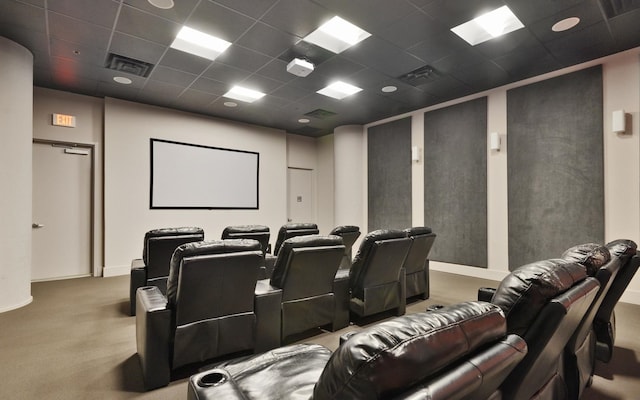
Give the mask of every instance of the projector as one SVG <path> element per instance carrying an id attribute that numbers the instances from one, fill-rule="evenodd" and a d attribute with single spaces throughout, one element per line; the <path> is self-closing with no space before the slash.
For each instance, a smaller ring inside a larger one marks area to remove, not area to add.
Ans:
<path id="1" fill-rule="evenodd" d="M 300 58 L 295 58 L 288 64 L 286 68 L 287 72 L 300 77 L 305 77 L 311 73 L 314 69 L 314 65 L 312 63 Z"/>

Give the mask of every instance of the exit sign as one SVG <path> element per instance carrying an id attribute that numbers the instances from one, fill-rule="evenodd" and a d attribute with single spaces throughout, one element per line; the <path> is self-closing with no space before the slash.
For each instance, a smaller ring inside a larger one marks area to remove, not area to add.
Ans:
<path id="1" fill-rule="evenodd" d="M 76 125 L 76 116 L 61 114 L 53 113 L 52 116 L 52 124 L 55 126 L 60 126 L 74 128 Z"/>

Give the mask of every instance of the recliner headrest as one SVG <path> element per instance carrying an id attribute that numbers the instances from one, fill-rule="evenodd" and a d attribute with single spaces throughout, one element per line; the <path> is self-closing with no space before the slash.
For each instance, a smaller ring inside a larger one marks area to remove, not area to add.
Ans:
<path id="1" fill-rule="evenodd" d="M 360 263 L 368 254 L 371 248 L 376 241 L 391 239 L 406 238 L 406 233 L 400 230 L 376 230 L 371 232 L 370 232 L 365 236 L 360 244 L 360 248 L 354 258 L 353 263 L 354 265 Z"/>
<path id="2" fill-rule="evenodd" d="M 269 227 L 262 225 L 236 225 L 232 226 L 228 226 L 224 229 L 222 234 L 223 238 L 231 234 L 238 233 L 270 233 Z"/>
<path id="3" fill-rule="evenodd" d="M 610 252 L 612 256 L 623 257 L 630 257 L 636 254 L 637 249 L 637 245 L 634 241 L 626 239 L 619 239 L 608 243 L 605 246 Z"/>
<path id="4" fill-rule="evenodd" d="M 343 240 L 340 236 L 334 235 L 323 236 L 321 235 L 306 235 L 304 236 L 299 236 L 287 239 L 283 242 L 281 252 L 283 252 L 285 248 L 292 248 L 309 247 L 324 246 L 343 245 Z"/>
<path id="5" fill-rule="evenodd" d="M 429 227 L 420 226 L 418 227 L 413 227 L 405 229 L 404 231 L 407 235 L 411 237 L 412 236 L 423 235 L 432 233 L 432 229 Z"/>
<path id="6" fill-rule="evenodd" d="M 611 255 L 608 249 L 601 245 L 594 243 L 588 243 L 575 246 L 568 249 L 562 254 L 561 258 L 581 264 L 585 266 L 587 270 L 587 274 L 590 276 L 594 276 L 599 269 L 611 260 Z"/>
<path id="7" fill-rule="evenodd" d="M 148 243 L 149 239 L 154 238 L 160 237 L 183 236 L 196 235 L 200 236 L 200 240 L 204 240 L 204 232 L 202 228 L 196 227 L 178 227 L 174 228 L 160 228 L 151 230 L 145 233 L 143 248 L 143 254 L 142 258 L 145 265 L 148 265 L 147 253 Z"/>
<path id="8" fill-rule="evenodd" d="M 353 233 L 360 232 L 360 228 L 358 226 L 350 225 L 341 225 L 343 226 L 338 226 L 333 229 L 330 233 L 330 235 L 337 235 L 347 233 Z"/>
<path id="9" fill-rule="evenodd" d="M 492 304 L 484 302 L 467 302 L 443 308 L 436 311 L 406 315 L 374 325 L 354 334 L 333 353 L 314 388 L 314 398 L 353 398 L 372 399 L 387 398 L 416 384 L 439 372 L 444 368 L 487 344 L 502 339 L 506 334 L 506 324 L 504 314 L 500 308 Z"/>
<path id="10" fill-rule="evenodd" d="M 578 263 L 560 259 L 550 259 L 536 262 L 519 267 L 502 280 L 495 293 L 491 302 L 499 306 L 505 313 L 507 320 L 509 332 L 523 336 L 539 312 L 550 300 L 587 278 L 586 267 Z"/>

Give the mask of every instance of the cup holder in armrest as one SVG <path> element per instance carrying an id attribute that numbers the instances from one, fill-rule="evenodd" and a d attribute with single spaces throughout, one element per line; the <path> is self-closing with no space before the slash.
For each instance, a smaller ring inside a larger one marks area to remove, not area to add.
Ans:
<path id="1" fill-rule="evenodd" d="M 444 305 L 438 304 L 435 304 L 428 306 L 426 309 L 427 312 L 429 312 L 433 311 L 438 310 L 444 307 Z"/>
<path id="2" fill-rule="evenodd" d="M 219 370 L 214 370 L 200 377 L 197 382 L 198 386 L 203 387 L 213 387 L 218 386 L 228 381 L 229 377 L 227 373 L 223 371 Z"/>

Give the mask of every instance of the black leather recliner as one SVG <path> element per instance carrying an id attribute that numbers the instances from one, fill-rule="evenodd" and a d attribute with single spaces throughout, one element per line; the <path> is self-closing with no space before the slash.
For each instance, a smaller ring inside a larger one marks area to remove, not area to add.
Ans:
<path id="1" fill-rule="evenodd" d="M 345 250 L 341 238 L 337 236 L 306 235 L 292 238 L 285 240 L 281 247 L 270 282 L 271 286 L 282 290 L 281 322 L 281 339 L 284 343 L 286 336 L 307 331 L 313 328 L 327 326 L 333 331 L 347 326 L 349 322 L 349 310 L 348 279 L 336 280 L 336 273 Z"/>
<path id="2" fill-rule="evenodd" d="M 479 400 L 492 396 L 503 380 L 527 352 L 525 341 L 516 335 L 507 335 L 504 314 L 497 306 L 482 302 L 468 302 L 448 307 L 432 312 L 418 313 L 395 318 L 366 328 L 356 333 L 338 347 L 334 353 L 321 345 L 301 344 L 282 347 L 260 355 L 224 362 L 207 371 L 196 374 L 190 378 L 187 398 L 191 400 L 226 399 L 251 400 L 255 399 L 274 400 L 309 399 L 320 400 L 384 399 Z"/>
<path id="3" fill-rule="evenodd" d="M 252 239 L 256 240 L 260 243 L 263 255 L 264 257 L 270 251 L 269 244 L 270 234 L 270 230 L 268 226 L 260 225 L 237 225 L 233 226 L 229 226 L 225 227 L 222 233 L 221 239 Z M 266 279 L 271 277 L 271 275 L 273 264 L 271 268 L 267 268 L 266 264 L 263 262 L 259 276 L 259 279 Z"/>
<path id="4" fill-rule="evenodd" d="M 494 290 L 480 288 L 479 299 L 491 298 L 491 302 L 499 306 L 505 312 L 507 323 L 507 331 L 523 337 L 529 349 L 527 354 L 500 387 L 502 398 L 506 400 L 523 400 L 532 399 L 563 400 L 568 398 L 568 390 L 563 378 L 564 372 L 562 366 L 564 349 L 591 305 L 599 289 L 599 283 L 594 277 L 588 277 L 586 269 L 583 265 L 563 259 L 551 259 L 528 264 L 516 269 L 503 279 L 498 288 Z"/>
<path id="5" fill-rule="evenodd" d="M 413 227 L 404 230 L 409 238 L 411 238 L 411 246 L 403 265 L 406 275 L 406 299 L 419 295 L 424 300 L 428 299 L 430 294 L 429 289 L 429 263 L 428 256 L 437 235 L 428 227 Z"/>
<path id="6" fill-rule="evenodd" d="M 279 336 L 281 291 L 257 284 L 257 277 L 262 255 L 259 242 L 254 240 L 235 239 L 231 240 L 189 243 L 179 246 L 172 255 L 166 298 L 157 287 L 149 286 L 138 289 L 137 294 L 136 338 L 137 350 L 141 364 L 145 387 L 151 389 L 167 385 L 170 381 L 172 371 L 221 356 L 247 350 L 264 351 L 279 346 Z"/>
<path id="7" fill-rule="evenodd" d="M 350 225 L 342 225 L 334 228 L 329 234 L 332 235 L 336 235 L 342 237 L 345 248 L 345 252 L 341 261 L 340 265 L 340 269 L 350 269 L 352 264 L 352 248 L 355 242 L 361 234 L 360 230 L 358 226 Z"/>
<path id="8" fill-rule="evenodd" d="M 195 227 L 183 227 L 179 228 L 164 228 L 151 230 L 145 233 L 142 260 L 133 260 L 130 276 L 130 315 L 136 315 L 136 292 L 138 288 L 145 286 L 157 286 L 163 294 L 166 293 L 166 283 L 169 272 L 169 266 L 172 254 L 177 247 L 185 243 L 200 241 L 204 240 L 204 232 L 201 228 Z"/>
<path id="9" fill-rule="evenodd" d="M 358 252 L 354 258 L 352 266 L 349 271 L 350 301 L 350 311 L 358 317 L 364 317 L 395 309 L 397 315 L 403 315 L 406 310 L 405 279 L 405 272 L 402 267 L 412 241 L 402 230 L 377 230 L 367 234 L 361 243 Z"/>
<path id="10" fill-rule="evenodd" d="M 294 237 L 306 235 L 315 235 L 320 233 L 316 223 L 288 223 L 280 227 L 276 240 L 275 246 L 273 248 L 273 255 L 267 254 L 265 260 L 268 269 L 273 270 L 279 252 L 283 242 L 287 239 Z"/>
<path id="11" fill-rule="evenodd" d="M 596 357 L 598 360 L 606 363 L 610 361 L 613 353 L 615 337 L 615 319 L 614 308 L 638 269 L 640 265 L 640 254 L 637 250 L 637 244 L 630 240 L 621 239 L 610 242 L 605 245 L 613 256 L 620 257 L 622 264 L 620 270 L 612 283 L 599 308 L 594 321 L 594 328 L 597 342 L 596 347 Z"/>

